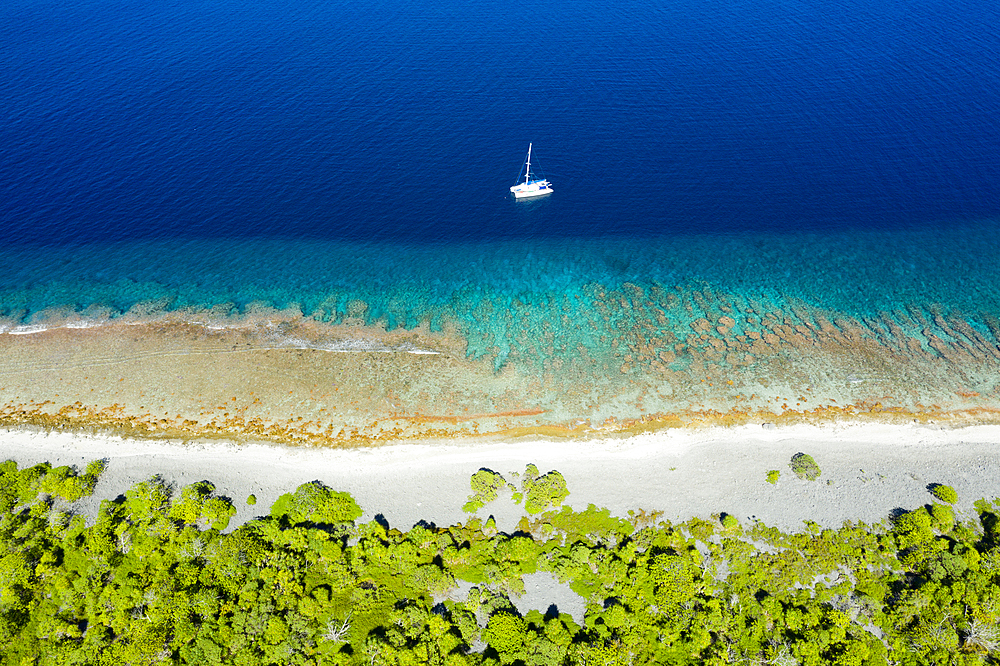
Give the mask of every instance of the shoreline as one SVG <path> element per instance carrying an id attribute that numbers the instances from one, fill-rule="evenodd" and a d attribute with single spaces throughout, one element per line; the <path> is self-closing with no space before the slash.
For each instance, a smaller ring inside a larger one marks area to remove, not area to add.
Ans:
<path id="1" fill-rule="evenodd" d="M 594 284 L 582 293 L 495 309 L 489 300 L 467 320 L 413 321 L 411 329 L 381 324 L 364 301 L 352 302 L 343 321 L 320 321 L 299 311 L 246 313 L 237 326 L 226 326 L 223 311 L 186 322 L 182 316 L 148 320 L 139 313 L 101 326 L 48 328 L 27 334 L 0 334 L 0 426 L 32 425 L 48 428 L 103 428 L 122 435 L 174 439 L 213 438 L 341 447 L 444 438 L 548 436 L 587 437 L 694 426 L 851 420 L 949 422 L 954 425 L 1000 422 L 999 352 L 994 338 L 961 319 L 931 311 L 859 321 L 824 310 L 795 306 L 787 312 L 710 291 L 626 284 L 617 292 Z M 496 332 L 486 323 L 499 316 Z"/>
<path id="2" fill-rule="evenodd" d="M 108 466 L 92 497 L 81 501 L 79 510 L 93 516 L 101 499 L 113 499 L 139 481 L 158 475 L 176 487 L 209 479 L 238 509 L 231 528 L 267 511 L 278 496 L 316 479 L 336 490 L 351 492 L 364 511 L 363 522 L 381 514 L 393 528 L 404 530 L 421 521 L 442 526 L 466 522 L 470 516 L 460 510 L 470 492 L 469 477 L 482 466 L 495 470 L 511 482 L 531 462 L 543 472 L 555 469 L 564 475 L 571 494 L 564 503 L 579 511 L 592 504 L 625 518 L 632 510 L 675 522 L 725 512 L 744 522 L 756 520 L 783 530 L 800 531 L 808 519 L 827 527 L 839 527 L 844 521 L 882 522 L 896 509 L 911 509 L 933 501 L 926 485 L 940 482 L 958 491 L 957 514 L 972 518 L 974 500 L 1000 495 L 1000 425 L 985 425 L 948 428 L 922 424 L 892 425 L 853 422 L 820 425 L 707 427 L 664 430 L 644 434 L 597 439 L 503 438 L 428 440 L 367 448 L 337 449 L 201 440 L 156 441 L 105 435 L 45 431 L 24 427 L 0 429 L 0 460 L 12 459 L 22 466 L 44 462 L 82 466 L 96 458 L 108 458 Z M 493 514 L 501 531 L 513 531 L 525 510 L 505 494 L 476 513 L 480 518 Z M 787 467 L 791 456 L 801 451 L 813 456 L 823 472 L 817 481 L 798 480 Z M 778 484 L 766 483 L 767 470 L 781 470 Z M 255 493 L 258 504 L 248 507 L 246 497 Z"/>

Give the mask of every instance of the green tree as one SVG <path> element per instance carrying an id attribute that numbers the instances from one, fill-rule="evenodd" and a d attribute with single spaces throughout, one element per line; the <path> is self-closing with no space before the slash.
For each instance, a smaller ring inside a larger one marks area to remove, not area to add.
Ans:
<path id="1" fill-rule="evenodd" d="M 483 632 L 483 640 L 496 651 L 502 664 L 510 664 L 523 656 L 527 634 L 527 625 L 523 618 L 507 610 L 501 610 L 491 615 Z"/>
<path id="2" fill-rule="evenodd" d="M 157 478 L 127 489 L 120 500 L 102 502 L 94 523 L 53 510 L 53 492 L 78 475 L 74 469 L 0 464 L 0 495 L 8 505 L 0 521 L 0 666 L 82 664 L 343 664 L 524 665 L 733 663 L 870 664 L 982 664 L 1000 657 L 1000 563 L 996 503 L 976 502 L 984 529 L 959 517 L 945 504 L 931 504 L 897 516 L 889 527 L 849 523 L 832 530 L 811 522 L 791 534 L 757 523 L 744 529 L 719 527 L 725 516 L 654 525 L 645 513 L 626 522 L 592 506 L 580 513 L 567 508 L 542 514 L 514 538 L 477 519 L 444 529 L 420 524 L 405 534 L 374 521 L 356 526 L 334 522 L 359 511 L 319 485 L 291 492 L 271 517 L 254 520 L 225 535 L 219 526 L 233 508 L 206 483 L 186 487 L 171 501 L 169 488 Z M 565 615 L 533 611 L 521 618 L 508 597 L 527 570 L 550 570 L 588 600 L 585 627 Z M 459 575 L 484 581 L 462 603 L 445 598 Z M 480 637 L 489 645 L 483 654 L 468 651 Z M 489 619 L 481 631 L 476 616 Z M 528 470 L 532 485 L 542 478 Z"/>

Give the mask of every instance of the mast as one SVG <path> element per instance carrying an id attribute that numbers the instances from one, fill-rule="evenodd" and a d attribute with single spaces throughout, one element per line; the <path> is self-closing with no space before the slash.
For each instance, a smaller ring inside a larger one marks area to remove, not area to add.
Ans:
<path id="1" fill-rule="evenodd" d="M 532 143 L 529 142 L 529 150 L 527 158 L 526 172 L 525 177 L 525 185 L 527 185 L 529 181 L 530 175 L 530 158 Z"/>

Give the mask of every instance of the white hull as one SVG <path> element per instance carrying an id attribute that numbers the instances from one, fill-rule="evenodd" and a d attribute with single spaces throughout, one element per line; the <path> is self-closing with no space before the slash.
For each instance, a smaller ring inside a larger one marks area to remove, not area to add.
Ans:
<path id="1" fill-rule="evenodd" d="M 540 196 L 549 194 L 553 191 L 551 187 L 543 188 L 539 188 L 524 190 L 516 189 L 512 189 L 516 199 Z"/>

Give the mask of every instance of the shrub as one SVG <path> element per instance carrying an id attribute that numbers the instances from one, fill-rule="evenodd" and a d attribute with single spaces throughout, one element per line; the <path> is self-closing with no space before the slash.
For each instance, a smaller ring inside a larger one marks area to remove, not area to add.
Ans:
<path id="1" fill-rule="evenodd" d="M 362 515 L 362 510 L 350 494 L 331 490 L 319 482 L 311 482 L 302 485 L 292 494 L 284 494 L 277 499 L 271 509 L 271 516 L 278 519 L 286 516 L 291 524 L 306 522 L 334 524 L 352 522 Z"/>
<path id="2" fill-rule="evenodd" d="M 483 503 L 478 501 L 474 499 L 471 499 L 463 505 L 462 510 L 467 513 L 474 513 L 484 506 Z"/>
<path id="3" fill-rule="evenodd" d="M 483 468 L 474 473 L 470 480 L 470 485 L 475 494 L 482 496 L 485 503 L 495 500 L 499 489 L 504 486 L 505 481 L 502 475 L 491 470 Z"/>
<path id="4" fill-rule="evenodd" d="M 85 469 L 85 475 L 97 478 L 106 470 L 108 460 L 104 459 L 98 459 L 88 463 Z"/>
<path id="5" fill-rule="evenodd" d="M 776 469 L 774 470 L 770 470 L 767 472 L 767 476 L 766 481 L 771 484 L 776 484 L 780 476 L 780 471 Z"/>
<path id="6" fill-rule="evenodd" d="M 171 519 L 187 525 L 204 524 L 211 525 L 214 529 L 223 530 L 228 526 L 229 521 L 236 511 L 227 499 L 213 496 L 216 487 L 211 482 L 201 481 L 184 487 L 181 491 L 180 498 L 175 498 L 170 507 L 168 514 Z"/>
<path id="7" fill-rule="evenodd" d="M 195 524 L 200 517 L 205 499 L 214 491 L 214 486 L 209 483 L 200 482 L 188 485 L 182 489 L 180 498 L 173 501 L 168 514 L 171 519 L 186 524 Z"/>
<path id="8" fill-rule="evenodd" d="M 236 510 L 228 500 L 220 497 L 212 497 L 204 502 L 202 509 L 202 516 L 210 525 L 213 529 L 220 530 L 225 530 L 228 526 L 230 519 L 236 514 Z"/>
<path id="9" fill-rule="evenodd" d="M 928 489 L 933 496 L 943 502 L 950 504 L 954 504 L 958 499 L 957 492 L 950 486 L 938 484 L 931 484 Z"/>
<path id="10" fill-rule="evenodd" d="M 545 510 L 550 506 L 559 506 L 569 493 L 564 477 L 557 471 L 553 470 L 533 481 L 528 489 L 525 507 L 528 513 L 535 514 Z"/>
<path id="11" fill-rule="evenodd" d="M 630 521 L 610 515 L 610 510 L 606 508 L 599 509 L 593 504 L 589 504 L 586 510 L 577 513 L 570 506 L 562 506 L 560 511 L 546 513 L 543 519 L 548 521 L 552 528 L 564 532 L 568 541 L 613 538 L 617 541 L 622 541 L 626 537 L 634 532 L 635 527 Z"/>
<path id="12" fill-rule="evenodd" d="M 539 477 L 540 473 L 536 465 L 530 462 L 526 467 L 524 475 L 522 479 L 522 489 L 526 492 L 535 479 Z"/>
<path id="13" fill-rule="evenodd" d="M 74 502 L 92 494 L 103 466 L 95 469 L 95 463 L 103 465 L 103 461 L 97 461 L 88 465 L 86 474 L 79 475 L 74 467 L 64 466 L 49 468 L 43 476 L 37 479 L 34 486 L 34 490 L 54 497 L 58 497 L 69 502 Z M 25 491 L 30 494 L 31 488 Z"/>
<path id="14" fill-rule="evenodd" d="M 799 479 L 815 480 L 821 474 L 821 470 L 813 458 L 807 454 L 800 452 L 792 456 L 789 466 Z"/>
<path id="15" fill-rule="evenodd" d="M 498 473 L 486 468 L 482 468 L 474 473 L 470 479 L 470 484 L 473 494 L 468 497 L 468 501 L 463 507 L 463 511 L 473 513 L 488 503 L 493 501 L 497 498 L 499 489 L 506 484 L 504 477 Z"/>

